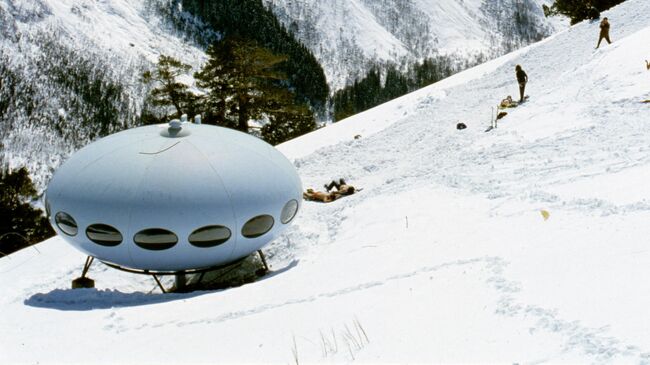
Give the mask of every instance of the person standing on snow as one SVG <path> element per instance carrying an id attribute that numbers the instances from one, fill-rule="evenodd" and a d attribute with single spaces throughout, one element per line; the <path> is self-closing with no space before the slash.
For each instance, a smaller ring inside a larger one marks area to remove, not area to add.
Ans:
<path id="1" fill-rule="evenodd" d="M 605 39 L 610 45 L 611 43 L 609 33 L 610 25 L 606 16 L 601 22 L 600 25 L 600 34 L 598 43 L 596 49 L 598 49 L 602 40 Z"/>
<path id="2" fill-rule="evenodd" d="M 528 77 L 526 73 L 525 73 L 520 65 L 516 65 L 515 72 L 516 70 L 516 76 L 519 86 L 520 94 L 520 98 L 519 103 L 523 103 L 525 99 L 524 99 L 526 83 L 528 82 Z"/>

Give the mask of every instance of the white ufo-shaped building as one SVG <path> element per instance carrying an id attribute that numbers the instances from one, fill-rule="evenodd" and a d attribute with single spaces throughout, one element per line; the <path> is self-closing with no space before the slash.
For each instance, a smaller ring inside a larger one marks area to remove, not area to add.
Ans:
<path id="1" fill-rule="evenodd" d="M 246 257 L 277 237 L 294 218 L 301 203 L 302 185 L 295 169 L 285 156 L 270 145 L 253 136 L 226 128 L 176 121 L 169 124 L 146 126 L 120 132 L 94 142 L 72 155 L 55 173 L 46 190 L 46 206 L 50 222 L 60 236 L 81 251 L 106 263 L 123 268 L 147 272 L 172 273 L 216 267 Z"/>

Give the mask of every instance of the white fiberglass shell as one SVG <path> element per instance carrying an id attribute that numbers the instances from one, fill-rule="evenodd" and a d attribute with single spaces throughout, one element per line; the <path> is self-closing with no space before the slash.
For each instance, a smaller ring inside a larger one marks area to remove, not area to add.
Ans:
<path id="1" fill-rule="evenodd" d="M 141 127 L 117 133 L 92 143 L 74 154 L 57 170 L 47 188 L 46 204 L 50 213 L 50 222 L 59 235 L 81 251 L 104 261 L 133 269 L 159 271 L 178 271 L 204 268 L 224 264 L 246 256 L 273 240 L 290 222 L 302 201 L 302 184 L 294 167 L 279 151 L 257 138 L 234 130 L 206 125 L 183 123 L 180 130 L 171 130 L 167 124 Z M 170 248 L 148 249 L 134 242 L 138 234 L 152 229 L 171 231 L 178 239 Z M 190 235 L 201 237 L 201 228 L 215 226 L 220 234 L 230 231 L 229 239 L 211 247 L 199 247 L 188 242 Z M 271 229 L 258 236 L 242 229 L 248 221 L 261 216 L 253 223 L 273 224 Z M 102 237 L 102 230 L 107 226 L 120 232 L 107 238 L 122 240 L 118 243 L 99 244 L 88 237 Z M 55 221 L 58 213 L 60 218 L 72 217 L 77 233 L 72 235 L 65 222 Z"/>

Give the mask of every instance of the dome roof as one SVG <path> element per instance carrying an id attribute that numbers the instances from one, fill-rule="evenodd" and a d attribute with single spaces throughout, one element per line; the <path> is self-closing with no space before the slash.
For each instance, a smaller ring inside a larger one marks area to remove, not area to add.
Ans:
<path id="1" fill-rule="evenodd" d="M 182 122 L 174 128 L 167 124 L 141 127 L 117 133 L 90 144 L 73 155 L 57 170 L 47 189 L 47 203 L 52 215 L 53 226 L 71 243 L 83 251 L 102 260 L 131 268 L 164 271 L 174 271 L 218 265 L 246 256 L 274 238 L 284 226 L 282 211 L 291 200 L 297 209 L 301 201 L 302 185 L 293 165 L 275 148 L 255 137 L 226 128 Z M 212 226 L 226 227 L 232 235 L 226 242 L 210 248 L 198 247 L 188 242 L 188 237 L 197 230 Z M 177 242 L 170 247 L 152 249 L 134 242 L 135 235 L 147 229 L 165 230 L 177 236 Z M 247 221 L 260 216 L 273 217 L 272 229 L 258 237 L 244 237 L 241 230 Z M 123 242 L 113 246 L 102 245 L 92 241 L 92 231 L 97 225 L 112 227 L 123 237 Z M 56 216 L 61 211 L 72 218 L 77 225 L 79 233 L 73 236 L 62 231 Z M 87 229 L 92 225 L 90 237 Z"/>

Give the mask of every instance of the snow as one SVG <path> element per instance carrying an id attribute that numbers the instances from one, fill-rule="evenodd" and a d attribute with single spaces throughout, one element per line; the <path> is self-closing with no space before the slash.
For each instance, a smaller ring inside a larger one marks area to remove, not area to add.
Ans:
<path id="1" fill-rule="evenodd" d="M 108 1 L 44 0 L 44 4 L 51 8 L 53 21 L 57 23 L 58 28 L 73 36 L 82 34 L 89 38 L 101 48 L 117 52 L 125 57 L 135 57 L 142 56 L 152 63 L 156 63 L 162 51 L 166 55 L 178 58 L 185 63 L 197 66 L 205 62 L 206 58 L 202 48 L 184 39 L 180 33 L 173 30 L 171 26 L 150 11 L 147 7 L 158 2 L 164 3 L 160 0 L 139 0 L 135 1 L 117 0 Z"/>
<path id="2" fill-rule="evenodd" d="M 12 168 L 27 167 L 39 192 L 43 190 L 54 169 L 79 146 L 73 146 L 67 135 L 77 134 L 75 141 L 81 143 L 92 138 L 91 126 L 83 125 L 81 111 L 62 108 L 62 96 L 71 92 L 53 80 L 54 76 L 45 74 L 49 67 L 40 60 L 52 57 L 50 48 L 67 49 L 68 62 L 92 61 L 87 67 L 96 67 L 106 72 L 106 80 L 124 88 L 123 101 L 120 105 L 123 127 L 134 123 L 133 116 L 141 110 L 148 89 L 140 80 L 143 72 L 153 66 L 161 54 L 174 57 L 198 69 L 207 59 L 204 47 L 199 45 L 188 35 L 178 29 L 155 8 L 169 6 L 171 0 L 116 0 L 106 1 L 72 0 L 0 0 L 0 54 L 4 55 L 8 69 L 21 81 L 15 92 L 27 99 L 33 98 L 34 105 L 20 110 L 8 110 L 1 122 L 12 127 L 3 127 L 1 157 Z M 180 14 L 189 32 L 201 30 L 203 25 L 186 14 Z M 56 120 L 66 120 L 62 131 L 53 127 Z M 194 80 L 189 77 L 184 79 L 195 90 Z M 206 39 L 214 38 L 216 34 L 204 33 Z M 80 101 L 79 108 L 87 106 L 88 102 Z M 48 98 L 52 94 L 60 97 Z"/>
<path id="3" fill-rule="evenodd" d="M 95 263 L 89 273 L 98 289 L 70 290 L 70 281 L 79 275 L 85 257 L 57 237 L 0 260 L 0 363 L 309 363 L 318 362 L 375 363 L 510 362 L 650 363 L 650 282 L 649 218 L 650 135 L 647 131 L 648 105 L 640 102 L 650 97 L 650 73 L 644 69 L 650 30 L 650 3 L 645 0 L 630 0 L 602 14 L 611 20 L 613 44 L 595 50 L 599 24 L 583 22 L 544 41 L 279 146 L 295 164 L 305 187 L 320 187 L 331 178 L 343 177 L 363 191 L 330 204 L 306 203 L 285 235 L 265 248 L 274 273 L 257 282 L 229 290 L 161 295 L 150 278 L 127 274 Z M 485 134 L 493 108 L 504 96 L 517 94 L 514 65 L 521 64 L 530 77 L 528 103 L 511 110 L 495 130 Z M 460 120 L 469 126 L 461 132 L 454 128 Z M 547 221 L 541 214 L 543 209 L 551 213 Z"/>
<path id="4" fill-rule="evenodd" d="M 339 0 L 324 1 L 314 0 L 264 0 L 288 29 L 308 47 L 322 66 L 331 89 L 337 90 L 357 79 L 363 78 L 371 67 L 388 63 L 403 65 L 420 61 L 424 58 L 442 54 L 458 56 L 464 59 L 470 59 L 481 53 L 491 58 L 506 53 L 501 50 L 505 35 L 499 33 L 495 18 L 498 14 L 482 9 L 491 2 L 484 0 L 415 0 L 411 1 Z M 550 34 L 567 26 L 568 20 L 563 17 L 544 18 L 542 10 L 542 4 L 550 5 L 552 0 L 527 0 L 533 10 L 530 15 L 536 31 Z M 497 6 L 497 12 L 502 13 L 515 5 L 513 1 L 502 1 Z"/>

